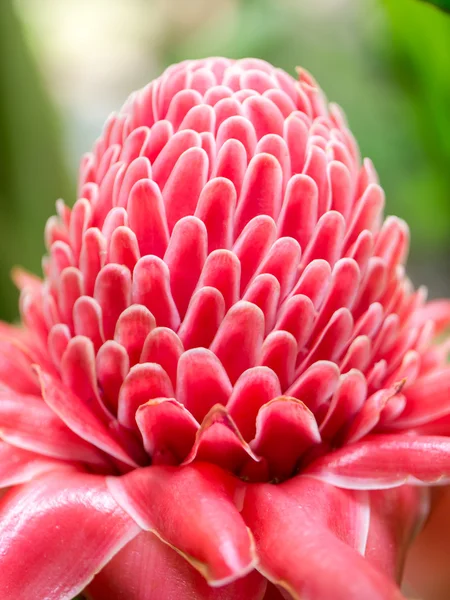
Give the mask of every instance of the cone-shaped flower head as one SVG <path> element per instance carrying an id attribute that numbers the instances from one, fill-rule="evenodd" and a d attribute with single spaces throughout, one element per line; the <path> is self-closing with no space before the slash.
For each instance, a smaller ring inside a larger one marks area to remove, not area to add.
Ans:
<path id="1" fill-rule="evenodd" d="M 89 584 L 90 598 L 140 600 L 186 599 L 257 600 L 282 597 L 321 600 L 402 598 L 396 585 L 405 548 L 422 513 L 420 488 L 404 484 L 428 484 L 450 477 L 450 370 L 446 365 L 446 345 L 432 345 L 433 338 L 450 320 L 447 302 L 426 303 L 424 290 L 414 290 L 404 271 L 409 231 L 401 219 L 383 217 L 384 195 L 370 160 L 363 160 L 339 108 L 328 104 L 311 75 L 299 70 L 299 81 L 262 61 L 213 59 L 177 64 L 129 99 L 121 112 L 111 117 L 93 150 L 81 162 L 78 198 L 71 210 L 61 202 L 47 226 L 43 281 L 18 271 L 23 327 L 2 326 L 0 346 L 0 486 L 12 488 L 0 503 L 0 585 L 3 600 L 69 599 Z"/>

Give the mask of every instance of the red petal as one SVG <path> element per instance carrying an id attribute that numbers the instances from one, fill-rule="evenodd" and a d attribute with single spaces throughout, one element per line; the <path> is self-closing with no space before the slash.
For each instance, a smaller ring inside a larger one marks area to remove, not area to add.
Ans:
<path id="1" fill-rule="evenodd" d="M 76 336 L 84 336 L 89 338 L 93 343 L 95 351 L 98 351 L 104 340 L 102 317 L 102 311 L 98 303 L 91 296 L 81 296 L 75 303 L 73 311 L 74 332 Z M 59 325 L 55 325 L 53 329 L 53 336 L 62 334 L 55 331 L 61 332 L 61 328 L 55 330 Z M 62 351 L 59 360 L 56 364 L 60 364 L 59 363 L 63 353 Z"/>
<path id="2" fill-rule="evenodd" d="M 187 350 L 196 347 L 203 347 L 208 348 L 213 340 L 222 321 L 225 315 L 225 301 L 220 291 L 214 287 L 202 287 L 193 295 L 185 317 L 178 331 L 179 338 Z"/>
<path id="3" fill-rule="evenodd" d="M 208 157 L 205 151 L 200 148 L 190 148 L 181 155 L 173 169 L 163 189 L 163 196 L 165 204 L 169 229 L 170 232 L 178 220 L 185 216 L 194 214 L 200 193 L 205 185 L 208 171 Z"/>
<path id="4" fill-rule="evenodd" d="M 276 226 L 273 219 L 265 215 L 261 215 L 254 218 L 247 224 L 234 245 L 233 250 L 240 262 L 241 266 L 241 292 L 243 292 L 256 271 L 260 263 L 276 239 Z"/>
<path id="5" fill-rule="evenodd" d="M 212 406 L 216 404 L 226 405 L 232 389 L 230 381 L 220 361 L 211 351 L 201 348 L 195 348 L 184 353 L 180 358 L 178 365 L 176 398 L 201 422 Z"/>
<path id="6" fill-rule="evenodd" d="M 163 189 L 177 161 L 183 152 L 193 147 L 200 147 L 201 143 L 198 133 L 188 130 L 184 130 L 174 134 L 162 149 L 152 166 L 153 179 L 160 188 Z"/>
<path id="7" fill-rule="evenodd" d="M 196 434 L 196 439 L 191 451 L 183 464 L 189 464 L 194 461 L 202 461 L 215 464 L 228 471 L 237 472 L 248 462 L 249 457 L 256 462 L 259 461 L 240 433 L 225 407 L 217 404 L 207 414 Z"/>
<path id="8" fill-rule="evenodd" d="M 281 389 L 286 390 L 292 382 L 295 370 L 295 363 L 297 355 L 297 343 L 294 337 L 289 333 L 285 331 L 274 331 L 267 336 L 262 347 L 262 353 L 261 364 L 270 368 L 276 373 L 280 382 Z"/>
<path id="9" fill-rule="evenodd" d="M 291 476 L 299 460 L 305 451 L 313 445 L 320 443 L 321 439 L 315 417 L 303 403 L 296 399 L 285 396 L 281 396 L 270 401 L 259 410 L 256 422 L 256 435 L 250 446 L 256 453 L 266 458 L 269 465 L 271 477 L 283 480 Z"/>
<path id="10" fill-rule="evenodd" d="M 420 485 L 438 482 L 443 483 L 450 479 L 450 442 L 448 437 L 432 436 L 418 436 L 410 434 L 378 434 L 344 447 L 315 461 L 308 469 L 308 473 L 340 487 L 355 489 L 385 489 L 409 483 Z"/>
<path id="11" fill-rule="evenodd" d="M 96 371 L 99 384 L 102 390 L 102 397 L 104 402 L 113 413 L 117 415 L 118 397 L 120 388 L 129 370 L 129 357 L 124 347 L 114 341 L 108 340 L 99 350 L 96 357 Z"/>
<path id="12" fill-rule="evenodd" d="M 21 487 L 6 496 L 0 504 L 0 516 L 2 567 L 0 574 L 0 586 L 4 600 L 27 600 L 36 597 L 52 600 L 70 599 L 82 590 L 99 570 L 128 542 L 139 532 L 139 528 L 115 502 L 105 486 L 104 477 L 80 473 L 59 473 L 44 476 Z"/>
<path id="13" fill-rule="evenodd" d="M 277 160 L 271 154 L 258 154 L 252 158 L 248 166 L 244 180 L 241 194 L 238 201 L 235 218 L 235 234 L 239 234 L 251 219 L 258 215 L 267 215 L 273 218 L 277 218 L 281 207 L 282 177 L 282 170 Z"/>
<path id="14" fill-rule="evenodd" d="M 180 321 L 180 317 L 170 290 L 170 273 L 166 264 L 158 257 L 151 255 L 141 258 L 137 263 L 133 273 L 133 301 L 137 304 L 142 304 L 148 308 L 154 316 L 158 326 L 165 326 L 177 331 Z"/>
<path id="15" fill-rule="evenodd" d="M 131 301 L 131 274 L 128 268 L 120 265 L 112 264 L 107 264 L 100 272 L 95 282 L 94 297 L 97 301 L 102 309 L 104 334 L 106 339 L 113 339 L 114 333 L 117 320 L 123 310 L 127 308 Z"/>
<path id="16" fill-rule="evenodd" d="M 239 295 L 241 272 L 241 266 L 237 257 L 232 251 L 222 249 L 214 251 L 208 256 L 204 265 L 198 285 L 198 289 L 208 286 L 216 288 L 221 294 L 225 302 L 226 309 L 228 309 L 239 300 Z"/>
<path id="17" fill-rule="evenodd" d="M 339 386 L 332 399 L 327 413 L 320 427 L 321 434 L 326 439 L 330 439 L 347 423 L 351 422 L 353 418 L 362 407 L 367 395 L 367 386 L 365 378 L 358 370 L 354 369 L 344 375 L 342 374 Z"/>
<path id="18" fill-rule="evenodd" d="M 242 187 L 244 177 L 247 170 L 247 161 L 246 150 L 242 143 L 234 139 L 229 139 L 222 147 L 218 153 L 215 168 L 213 171 L 214 177 L 222 177 L 231 181 L 234 186 L 237 195 L 239 195 Z"/>
<path id="19" fill-rule="evenodd" d="M 89 597 L 93 600 L 153 600 L 157 599 L 172 600 L 192 600 L 196 599 L 209 600 L 262 600 L 266 586 L 266 580 L 254 570 L 246 576 L 219 588 L 211 587 L 205 580 L 186 560 L 170 547 L 159 540 L 157 536 L 149 532 L 142 532 L 117 554 L 95 578 L 88 588 Z"/>
<path id="20" fill-rule="evenodd" d="M 144 179 L 136 183 L 131 190 L 127 209 L 130 228 L 135 232 L 139 245 L 141 255 L 153 254 L 157 256 L 162 257 L 168 245 L 169 235 L 165 212 L 164 203 L 158 186 L 152 180 Z"/>
<path id="21" fill-rule="evenodd" d="M 208 235 L 208 253 L 221 248 L 230 249 L 233 239 L 232 222 L 236 201 L 236 192 L 234 187 L 229 180 L 221 177 L 217 177 L 210 180 L 205 186 L 200 195 L 195 213 L 195 216 L 202 220 L 205 224 Z"/>
<path id="22" fill-rule="evenodd" d="M 86 462 L 102 466 L 105 462 L 100 453 L 92 446 L 73 433 L 41 399 L 35 396 L 19 395 L 9 391 L 0 391 L 0 437 L 7 442 L 20 448 L 62 460 Z"/>
<path id="23" fill-rule="evenodd" d="M 288 332 L 295 338 L 298 350 L 302 350 L 309 339 L 312 331 L 316 314 L 312 301 L 306 295 L 298 294 L 287 299 L 280 308 L 277 321 L 275 327 L 276 330 L 283 330 Z"/>
<path id="24" fill-rule="evenodd" d="M 145 306 L 139 305 L 132 305 L 122 312 L 117 322 L 114 335 L 114 340 L 125 348 L 128 354 L 130 362 L 130 366 L 134 366 L 139 360 L 146 339 L 148 335 L 156 326 L 156 321 L 152 314 Z"/>
<path id="25" fill-rule="evenodd" d="M 180 468 L 156 466 L 136 470 L 120 478 L 108 478 L 108 485 L 115 499 L 140 525 L 143 529 L 155 532 L 159 538 L 173 547 L 214 585 L 223 585 L 245 575 L 253 569 L 252 540 L 235 504 L 242 490 L 242 483 L 213 465 L 199 463 Z"/>
<path id="26" fill-rule="evenodd" d="M 264 316 L 262 312 L 257 306 L 245 301 L 240 301 L 229 310 L 218 331 L 210 347 L 217 356 L 225 368 L 233 384 L 245 370 L 257 365 L 260 360 L 261 349 L 264 333 Z"/>
<path id="27" fill-rule="evenodd" d="M 287 237 L 285 238 L 279 238 L 273 245 L 267 254 L 257 271 L 257 274 L 271 274 L 275 276 L 280 284 L 280 296 L 282 301 L 291 290 L 297 277 L 301 254 L 301 249 L 297 241 L 292 238 Z"/>
<path id="28" fill-rule="evenodd" d="M 443 368 L 445 369 L 436 370 L 420 378 L 410 386 L 408 386 L 404 393 L 407 399 L 407 404 L 402 414 L 396 421 L 396 426 L 403 428 L 418 426 L 444 416 L 450 413 L 450 368 Z"/>
<path id="29" fill-rule="evenodd" d="M 38 370 L 44 400 L 50 407 L 70 429 L 80 437 L 103 451 L 133 467 L 137 465 L 115 439 L 106 425 L 94 414 L 92 410 L 59 381 L 42 371 Z"/>
<path id="30" fill-rule="evenodd" d="M 306 370 L 291 386 L 287 391 L 286 395 L 295 397 L 305 403 L 308 408 L 314 412 L 329 399 L 334 392 L 338 384 L 339 378 L 339 370 L 334 363 L 325 361 L 318 361 Z"/>
<path id="31" fill-rule="evenodd" d="M 262 274 L 254 278 L 247 288 L 245 293 L 242 299 L 252 303 L 259 307 L 264 312 L 265 326 L 265 336 L 274 328 L 280 296 L 280 285 L 276 277 L 270 274 Z"/>
<path id="32" fill-rule="evenodd" d="M 356 550 L 364 548 L 367 535 L 368 519 L 367 505 L 361 495 L 341 490 L 301 475 L 281 485 L 259 484 L 248 486 L 242 515 L 254 534 L 261 572 L 295 598 L 313 598 L 317 600 L 362 600 L 399 600 L 403 597 L 396 586 L 370 565 Z"/>
<path id="33" fill-rule="evenodd" d="M 131 272 L 140 257 L 139 247 L 135 233 L 129 227 L 121 226 L 115 229 L 111 237 L 108 254 L 108 262 L 120 264 L 126 266 Z"/>
<path id="34" fill-rule="evenodd" d="M 345 221 L 341 214 L 335 211 L 328 211 L 319 220 L 307 248 L 304 251 L 302 262 L 302 268 L 304 268 L 316 259 L 325 259 L 332 267 L 341 253 L 344 239 L 345 225 Z"/>
<path id="35" fill-rule="evenodd" d="M 174 394 L 171 382 L 167 374 L 161 366 L 155 363 L 137 364 L 130 370 L 124 381 L 120 390 L 118 404 L 118 420 L 126 427 L 132 429 L 136 428 L 136 412 L 140 406 L 144 404 L 149 400 L 162 397 L 172 397 Z"/>
<path id="36" fill-rule="evenodd" d="M 181 404 L 174 399 L 166 398 L 159 398 L 150 401 L 139 407 L 136 416 L 136 421 L 142 435 L 145 449 L 152 458 L 152 464 L 177 464 L 183 461 L 193 446 L 199 425 L 189 411 Z"/>
<path id="37" fill-rule="evenodd" d="M 28 481 L 46 472 L 56 470 L 73 468 L 71 464 L 52 458 L 44 456 L 13 446 L 6 442 L 0 441 L 0 489 L 19 485 Z M 2 549 L 0 541 L 0 550 Z"/>
<path id="38" fill-rule="evenodd" d="M 176 386 L 176 377 L 178 361 L 184 349 L 182 343 L 176 333 L 171 329 L 162 327 L 158 327 L 152 331 L 147 337 L 145 341 L 140 360 L 141 363 L 157 363 L 166 371 L 174 387 Z"/>
<path id="39" fill-rule="evenodd" d="M 206 228 L 202 221 L 196 217 L 190 216 L 181 219 L 175 224 L 164 259 L 170 271 L 170 289 L 182 319 L 185 314 L 191 297 L 201 273 L 207 256 L 207 233 Z"/>
<path id="40" fill-rule="evenodd" d="M 401 487 L 389 490 L 375 490 L 370 493 L 370 521 L 365 556 L 372 564 L 398 582 L 402 580 L 404 561 L 413 538 L 422 525 L 427 515 L 429 506 L 428 493 L 426 489 L 409 486 L 401 486 Z"/>
<path id="41" fill-rule="evenodd" d="M 289 180 L 282 209 L 278 222 L 278 234 L 281 236 L 290 236 L 298 241 L 302 249 L 305 249 L 310 239 L 317 221 L 318 201 L 318 191 L 317 186 L 313 179 L 305 175 L 296 175 Z"/>

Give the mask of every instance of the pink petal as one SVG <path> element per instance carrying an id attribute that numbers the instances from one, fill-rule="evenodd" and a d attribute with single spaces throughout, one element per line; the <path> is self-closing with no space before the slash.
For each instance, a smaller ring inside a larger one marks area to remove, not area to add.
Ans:
<path id="1" fill-rule="evenodd" d="M 244 504 L 243 517 L 255 536 L 256 548 L 259 561 L 259 570 L 274 583 L 278 584 L 284 591 L 295 598 L 307 597 L 316 600 L 358 600 L 362 598 L 373 600 L 401 600 L 402 596 L 394 584 L 375 569 L 356 550 L 364 547 L 367 535 L 368 519 L 367 505 L 363 497 L 353 492 L 348 492 L 301 475 L 281 485 L 259 484 L 248 486 Z"/>
<path id="2" fill-rule="evenodd" d="M 450 413 L 450 369 L 444 368 L 445 369 L 436 370 L 420 378 L 405 390 L 405 395 L 407 399 L 407 404 L 404 411 L 397 421 L 396 426 L 403 428 L 418 426 L 444 416 Z"/>
<path id="3" fill-rule="evenodd" d="M 163 189 L 177 161 L 183 152 L 193 147 L 200 147 L 200 138 L 197 133 L 189 130 L 184 130 L 174 134 L 162 149 L 152 166 L 153 179 L 158 186 Z"/>
<path id="4" fill-rule="evenodd" d="M 155 363 L 136 364 L 130 371 L 123 382 L 119 393 L 118 406 L 118 420 L 126 427 L 132 429 L 136 429 L 136 412 L 140 406 L 144 404 L 149 400 L 162 397 L 173 397 L 173 388 L 170 380 L 167 374 L 161 366 Z"/>
<path id="5" fill-rule="evenodd" d="M 353 418 L 362 407 L 367 395 L 367 383 L 362 373 L 355 369 L 341 376 L 341 378 L 338 389 L 336 390 L 330 403 L 328 411 L 323 421 L 320 426 L 321 435 L 326 439 L 331 439 L 347 422 L 351 422 Z"/>
<path id="6" fill-rule="evenodd" d="M 273 218 L 277 218 L 281 208 L 282 174 L 281 168 L 277 160 L 271 154 L 258 154 L 251 160 L 247 169 L 237 206 L 235 218 L 235 235 L 241 233 L 243 229 L 252 218 L 259 215 L 267 215 Z"/>
<path id="7" fill-rule="evenodd" d="M 410 486 L 403 486 L 388 490 L 375 490 L 370 492 L 370 519 L 368 536 L 365 553 L 365 557 L 376 567 L 399 583 L 402 579 L 404 564 L 407 552 L 415 535 L 424 522 L 428 512 L 428 491 L 424 489 Z"/>
<path id="8" fill-rule="evenodd" d="M 178 220 L 185 216 L 194 214 L 197 206 L 197 202 L 201 191 L 205 185 L 208 171 L 208 157 L 205 151 L 200 148 L 191 148 L 182 154 L 175 165 L 163 189 L 163 196 L 165 204 L 169 229 L 171 231 Z"/>
<path id="9" fill-rule="evenodd" d="M 122 311 L 126 309 L 131 302 L 131 274 L 128 268 L 120 265 L 112 264 L 107 264 L 99 273 L 95 282 L 94 297 L 102 309 L 104 334 L 106 339 L 113 339 L 114 333 L 117 320 Z"/>
<path id="10" fill-rule="evenodd" d="M 332 267 L 341 254 L 344 238 L 345 226 L 345 222 L 341 214 L 335 211 L 328 211 L 320 218 L 314 231 L 313 236 L 304 252 L 302 260 L 302 268 L 304 268 L 315 259 L 325 259 Z"/>
<path id="11" fill-rule="evenodd" d="M 276 226 L 274 220 L 265 215 L 261 215 L 252 219 L 246 226 L 236 241 L 233 249 L 241 264 L 241 292 L 244 290 L 256 271 L 260 263 L 276 239 Z"/>
<path id="12" fill-rule="evenodd" d="M 315 418 L 303 402 L 287 396 L 281 396 L 270 401 L 259 410 L 256 422 L 256 434 L 254 439 L 251 443 L 251 448 L 259 455 L 263 456 L 268 461 L 271 477 L 283 480 L 291 476 L 299 460 L 305 451 L 312 446 L 320 443 L 321 439 Z"/>
<path id="13" fill-rule="evenodd" d="M 302 350 L 305 345 L 308 341 L 311 335 L 316 315 L 313 303 L 307 296 L 299 294 L 287 299 L 280 308 L 278 315 L 278 319 L 275 325 L 275 330 L 283 330 L 291 334 L 295 340 L 299 350 Z"/>
<path id="14" fill-rule="evenodd" d="M 9 391 L 0 391 L 0 423 L 1 439 L 17 447 L 51 457 L 69 461 L 79 461 L 104 466 L 105 462 L 100 453 L 93 447 L 74 434 L 40 398 L 32 396 L 19 395 Z"/>
<path id="15" fill-rule="evenodd" d="M 314 412 L 321 406 L 327 402 L 334 392 L 338 384 L 339 378 L 339 370 L 334 363 L 326 361 L 319 361 L 312 365 L 303 373 L 297 379 L 286 392 L 286 396 L 292 396 L 304 402 L 309 409 Z"/>
<path id="16" fill-rule="evenodd" d="M 164 259 L 170 271 L 170 284 L 171 292 L 178 309 L 181 319 L 185 315 L 189 302 L 203 268 L 207 255 L 207 233 L 206 228 L 202 221 L 196 217 L 188 216 L 179 220 L 174 227 Z"/>
<path id="17" fill-rule="evenodd" d="M 239 115 L 235 115 L 223 120 L 218 129 L 216 139 L 217 147 L 218 151 L 228 139 L 235 139 L 241 142 L 246 150 L 248 160 L 250 160 L 255 151 L 257 140 L 256 134 L 252 123 L 247 119 Z"/>
<path id="18" fill-rule="evenodd" d="M 96 371 L 99 384 L 102 390 L 102 396 L 103 400 L 109 409 L 115 414 L 117 413 L 118 399 L 120 388 L 129 370 L 129 357 L 124 347 L 114 341 L 108 340 L 99 350 L 96 357 Z"/>
<path id="19" fill-rule="evenodd" d="M 158 186 L 152 180 L 144 179 L 136 183 L 131 190 L 128 202 L 128 206 L 127 210 L 129 219 L 129 226 L 135 232 L 138 242 L 141 255 L 153 254 L 162 258 L 167 247 L 169 239 L 169 235 L 165 212 L 164 203 Z"/>
<path id="20" fill-rule="evenodd" d="M 305 249 L 310 239 L 317 221 L 318 201 L 318 192 L 316 184 L 313 179 L 305 175 L 296 175 L 289 180 L 281 212 L 278 221 L 278 234 L 281 236 L 290 236 L 298 241 L 302 249 Z"/>
<path id="21" fill-rule="evenodd" d="M 300 264 L 301 250 L 297 241 L 292 238 L 287 237 L 285 238 L 280 238 L 274 243 L 258 269 L 256 274 L 271 274 L 275 276 L 280 284 L 280 291 L 281 301 L 291 290 L 297 277 L 299 262 Z"/>
<path id="22" fill-rule="evenodd" d="M 92 340 L 95 351 L 98 351 L 104 340 L 102 316 L 102 311 L 100 306 L 91 296 L 82 296 L 77 299 L 73 308 L 73 319 L 75 336 L 85 336 Z M 57 332 L 62 330 L 54 330 L 53 337 Z"/>
<path id="23" fill-rule="evenodd" d="M 28 600 L 34 597 L 56 600 L 71 599 L 85 587 L 99 570 L 128 542 L 139 532 L 139 528 L 115 502 L 106 487 L 104 477 L 75 472 L 69 473 L 58 472 L 54 474 L 45 475 L 21 487 L 4 498 L 0 504 L 0 515 L 2 566 L 0 573 L 0 585 L 4 600 Z"/>
<path id="24" fill-rule="evenodd" d="M 107 426 L 68 388 L 45 372 L 38 370 L 44 400 L 48 405 L 71 430 L 81 438 L 114 457 L 133 467 L 138 466 L 116 440 Z"/>
<path id="25" fill-rule="evenodd" d="M 236 201 L 236 190 L 230 181 L 222 177 L 217 177 L 210 180 L 203 189 L 200 195 L 195 213 L 195 216 L 202 220 L 206 226 L 208 237 L 208 253 L 221 248 L 230 249 L 233 239 L 232 222 Z"/>
<path id="26" fill-rule="evenodd" d="M 6 442 L 0 441 L 0 489 L 16 486 L 26 482 L 40 475 L 49 471 L 58 470 L 73 469 L 72 465 L 57 459 L 48 457 L 11 445 Z M 4 494 L 0 493 L 0 498 Z"/>
<path id="27" fill-rule="evenodd" d="M 377 434 L 344 447 L 315 461 L 308 469 L 309 474 L 340 487 L 356 489 L 385 489 L 409 483 L 419 485 L 426 485 L 437 482 L 442 483 L 450 479 L 450 443 L 447 437 L 416 435 L 408 434 Z"/>
<path id="28" fill-rule="evenodd" d="M 201 426 L 196 433 L 196 438 L 190 453 L 186 458 L 183 464 L 189 464 L 196 460 L 215 464 L 228 471 L 239 472 L 250 459 L 258 463 L 259 457 L 254 454 L 249 446 L 245 441 L 233 420 L 224 406 L 216 403 L 203 420 Z"/>
<path id="29" fill-rule="evenodd" d="M 232 387 L 227 374 L 218 358 L 209 350 L 202 348 L 195 348 L 186 352 L 179 358 L 177 377 L 177 390 L 176 397 L 192 414 L 200 422 L 215 404 L 226 404 L 231 393 Z"/>
<path id="30" fill-rule="evenodd" d="M 260 360 L 261 349 L 264 333 L 264 315 L 258 307 L 248 302 L 240 301 L 231 308 L 226 315 L 210 347 L 211 351 L 215 353 L 225 368 L 233 384 L 246 369 L 257 365 Z"/>
<path id="31" fill-rule="evenodd" d="M 156 327 L 156 321 L 152 314 L 145 306 L 134 304 L 121 313 L 117 322 L 114 335 L 114 340 L 125 348 L 128 354 L 130 362 L 130 366 L 134 366 L 139 361 L 144 344 L 148 334 Z"/>
<path id="32" fill-rule="evenodd" d="M 213 340 L 222 321 L 225 315 L 225 302 L 223 297 L 219 290 L 214 287 L 207 286 L 199 288 L 192 297 L 185 317 L 178 332 L 179 337 L 185 348 L 189 349 L 197 347 L 203 347 L 208 348 Z"/>
<path id="33" fill-rule="evenodd" d="M 242 490 L 242 483 L 213 465 L 199 463 L 181 468 L 157 466 L 136 470 L 120 478 L 108 478 L 108 486 L 115 499 L 136 521 L 144 529 L 156 532 L 160 539 L 173 547 L 211 583 L 215 585 L 223 585 L 247 574 L 253 569 L 254 561 L 251 538 L 235 504 Z"/>
<path id="34" fill-rule="evenodd" d="M 152 458 L 152 464 L 178 464 L 184 460 L 194 444 L 196 433 L 199 427 L 198 423 L 187 409 L 174 399 L 166 398 L 159 398 L 150 401 L 140 406 L 136 415 L 136 421 L 143 438 L 144 446 L 146 450 Z"/>
<path id="35" fill-rule="evenodd" d="M 239 298 L 239 293 L 241 273 L 241 266 L 238 259 L 234 253 L 228 250 L 221 249 L 212 252 L 207 258 L 203 268 L 197 288 L 200 289 L 206 286 L 215 288 L 221 293 L 227 309 L 237 302 Z"/>
<path id="36" fill-rule="evenodd" d="M 237 195 L 239 196 L 243 183 L 244 178 L 247 168 L 247 161 L 246 150 L 242 143 L 234 139 L 229 139 L 222 147 L 218 153 L 215 168 L 213 172 L 214 177 L 219 177 L 228 179 L 234 186 Z"/>
<path id="37" fill-rule="evenodd" d="M 261 364 L 270 368 L 275 372 L 280 382 L 281 390 L 286 390 L 292 382 L 295 370 L 295 363 L 297 355 L 297 341 L 291 334 L 285 331 L 274 331 L 267 336 L 262 347 L 262 351 Z"/>
<path id="38" fill-rule="evenodd" d="M 137 239 L 135 234 L 129 227 L 121 226 L 115 229 L 111 237 L 108 255 L 108 262 L 115 263 L 126 266 L 131 272 L 140 257 L 140 253 Z"/>
<path id="39" fill-rule="evenodd" d="M 140 359 L 140 363 L 156 363 L 162 366 L 168 375 L 174 387 L 176 386 L 176 378 L 178 361 L 184 350 L 183 345 L 177 334 L 168 328 L 159 327 L 153 330 L 146 338 Z"/>
<path id="40" fill-rule="evenodd" d="M 246 576 L 219 588 L 211 587 L 202 576 L 177 552 L 159 540 L 157 536 L 149 532 L 142 532 L 114 557 L 95 578 L 88 588 L 89 597 L 93 600 L 152 600 L 159 598 L 166 600 L 192 600 L 197 597 L 206 600 L 262 600 L 266 586 L 266 580 L 254 570 Z"/>
<path id="41" fill-rule="evenodd" d="M 133 273 L 133 284 L 132 295 L 133 301 L 137 304 L 142 304 L 148 308 L 155 317 L 157 325 L 169 327 L 175 330 L 179 327 L 180 317 L 170 290 L 170 273 L 166 264 L 158 257 L 151 255 L 141 258 L 137 263 Z"/>

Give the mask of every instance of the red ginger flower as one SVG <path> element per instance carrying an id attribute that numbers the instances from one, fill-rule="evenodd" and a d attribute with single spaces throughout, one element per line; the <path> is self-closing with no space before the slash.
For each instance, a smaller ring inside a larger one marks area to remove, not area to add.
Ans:
<path id="1" fill-rule="evenodd" d="M 447 302 L 425 303 L 424 290 L 414 291 L 403 270 L 408 244 L 408 227 L 397 218 L 382 219 L 384 197 L 371 162 L 360 163 L 359 152 L 338 107 L 329 105 L 312 77 L 301 70 L 299 82 L 263 61 L 214 59 L 177 64 L 129 99 L 122 111 L 110 118 L 93 151 L 82 160 L 78 200 L 71 210 L 60 201 L 46 229 L 45 280 L 18 272 L 23 326 L 2 325 L 0 355 L 0 486 L 10 488 L 0 502 L 0 586 L 3 600 L 67 600 L 84 589 L 93 600 L 254 600 L 284 598 L 367 600 L 402 598 L 395 581 L 400 577 L 404 552 L 423 513 L 421 486 L 450 479 L 450 368 L 445 365 L 447 346 L 432 345 L 433 336 L 450 321 Z"/>

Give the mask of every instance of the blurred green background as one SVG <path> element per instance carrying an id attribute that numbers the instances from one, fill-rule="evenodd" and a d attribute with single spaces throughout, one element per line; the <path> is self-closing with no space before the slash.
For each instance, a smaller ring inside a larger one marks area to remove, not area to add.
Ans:
<path id="1" fill-rule="evenodd" d="M 261 57 L 293 73 L 297 64 L 313 72 L 330 99 L 343 105 L 363 154 L 372 157 L 388 197 L 387 211 L 407 219 L 413 235 L 409 270 L 414 282 L 428 285 L 431 297 L 450 293 L 450 17 L 429 4 L 415 0 L 0 0 L 0 317 L 9 320 L 17 318 L 17 295 L 8 277 L 14 263 L 39 273 L 44 225 L 59 196 L 73 204 L 77 165 L 80 155 L 90 148 L 109 112 L 119 107 L 131 90 L 143 85 L 173 61 L 210 55 Z"/>

